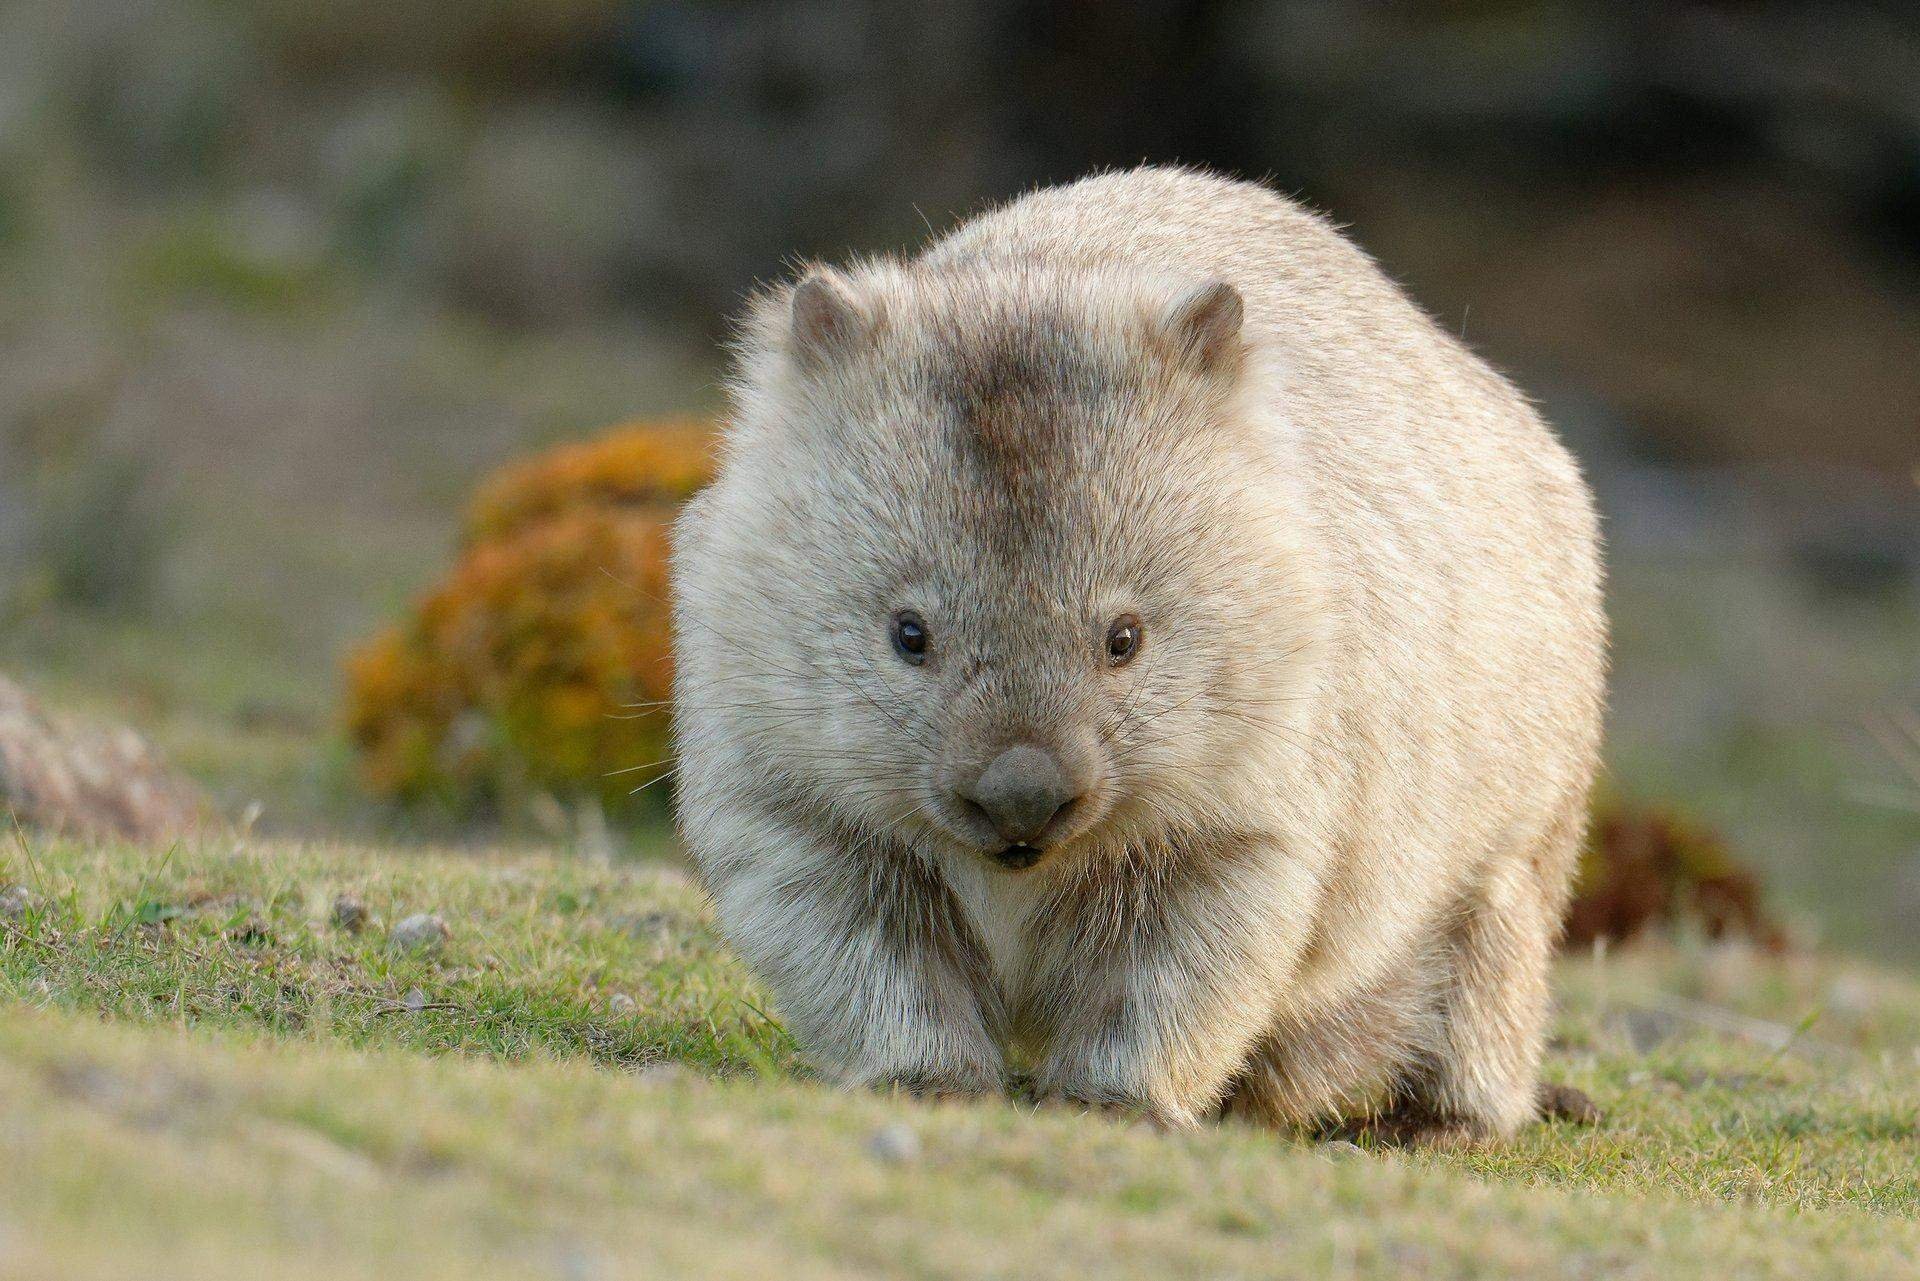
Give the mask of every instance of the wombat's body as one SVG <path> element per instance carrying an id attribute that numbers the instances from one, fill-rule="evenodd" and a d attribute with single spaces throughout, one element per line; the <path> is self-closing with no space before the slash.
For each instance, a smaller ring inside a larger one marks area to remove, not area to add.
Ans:
<path id="1" fill-rule="evenodd" d="M 1520 395 L 1424 315 L 1327 223 L 1262 187 L 1150 168 L 1042 191 L 967 224 L 916 259 L 816 272 L 761 299 L 747 325 L 719 479 L 683 516 L 675 565 L 682 823 L 728 934 L 771 984 L 803 1045 L 842 1077 L 956 1091 L 997 1089 L 1012 1060 L 1047 1094 L 1137 1106 L 1178 1125 L 1222 1108 L 1295 1125 L 1381 1108 L 1470 1134 L 1502 1134 L 1532 1115 L 1551 951 L 1580 840 L 1602 718 L 1604 651 L 1595 515 L 1576 467 Z"/>

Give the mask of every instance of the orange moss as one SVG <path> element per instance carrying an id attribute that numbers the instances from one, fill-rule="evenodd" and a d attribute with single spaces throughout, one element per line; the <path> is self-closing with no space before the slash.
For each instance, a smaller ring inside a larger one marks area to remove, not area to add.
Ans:
<path id="1" fill-rule="evenodd" d="M 658 512 L 672 509 L 711 479 L 711 427 L 699 421 L 630 422 L 593 441 L 563 446 L 503 468 L 482 484 L 470 505 L 465 528 L 466 546 L 503 538 L 564 511 L 590 506 Z"/>
<path id="2" fill-rule="evenodd" d="M 377 635 L 347 661 L 347 728 L 369 790 L 392 799 L 512 809 L 533 795 L 594 796 L 615 803 L 655 773 L 646 767 L 668 755 L 666 700 L 671 688 L 670 612 L 667 603 L 667 533 L 674 507 L 707 475 L 706 432 L 683 423 L 655 429 L 628 426 L 599 441 L 563 448 L 505 469 L 483 486 L 470 511 L 466 550 L 445 581 L 420 599 L 409 618 Z"/>

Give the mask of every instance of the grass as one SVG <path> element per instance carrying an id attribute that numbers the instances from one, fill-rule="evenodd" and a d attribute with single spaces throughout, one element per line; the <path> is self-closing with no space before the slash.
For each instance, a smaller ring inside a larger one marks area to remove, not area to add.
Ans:
<path id="1" fill-rule="evenodd" d="M 1735 950 L 1684 945 L 1565 962 L 1551 1075 L 1589 1090 L 1609 1115 L 1599 1128 L 1541 1125 L 1511 1144 L 1447 1152 L 1349 1154 L 1238 1126 L 1167 1136 L 1098 1117 L 997 1101 L 937 1105 L 832 1089 L 809 1078 L 764 993 L 712 933 L 699 892 L 670 862 L 607 867 L 530 855 L 455 856 L 266 841 L 162 850 L 21 840 L 0 875 L 29 889 L 32 905 L 0 929 L 0 1198 L 0 1273 L 20 1275 L 390 1275 L 707 1276 L 1403 1276 L 1904 1276 L 1920 1246 L 1920 985 L 1896 973 L 1829 959 L 1768 960 Z M 394 951 L 390 927 L 418 911 L 440 913 L 451 933 L 439 950 Z M 357 897 L 369 919 L 357 933 L 332 919 L 340 895 Z"/>
<path id="2" fill-rule="evenodd" d="M 0 975 L 16 995 L 133 1024 L 209 1027 L 347 1046 L 477 1055 L 504 1061 L 577 1057 L 602 1066 L 632 1068 L 667 1059 L 712 1072 L 791 1059 L 777 1028 L 754 1009 L 750 980 L 705 924 L 699 892 L 677 870 L 615 875 L 580 861 L 484 862 L 449 856 L 383 856 L 337 848 L 132 853 L 122 849 L 57 844 L 30 857 L 31 844 L 18 848 L 14 875 L 38 900 L 7 932 L 10 944 Z M 417 911 L 439 913 L 451 926 L 444 946 L 414 953 L 389 947 L 388 927 Z M 359 901 L 370 922 L 356 933 L 333 924 L 334 904 L 342 894 Z M 635 1002 L 632 1017 L 609 1018 L 607 1004 L 617 991 Z"/>

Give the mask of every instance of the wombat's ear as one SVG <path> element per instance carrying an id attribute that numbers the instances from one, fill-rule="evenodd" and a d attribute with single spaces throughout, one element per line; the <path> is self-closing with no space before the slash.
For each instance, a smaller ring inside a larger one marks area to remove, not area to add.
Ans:
<path id="1" fill-rule="evenodd" d="M 809 271 L 791 291 L 790 337 L 793 354 L 804 364 L 818 365 L 859 348 L 871 335 L 874 319 L 869 307 L 860 300 L 845 277 L 831 268 L 817 267 Z"/>
<path id="2" fill-rule="evenodd" d="M 1181 354 L 1208 372 L 1230 373 L 1238 368 L 1242 351 L 1241 332 L 1244 315 L 1243 297 L 1234 286 L 1223 280 L 1215 280 L 1186 292 L 1175 301 L 1166 318 L 1167 333 Z"/>

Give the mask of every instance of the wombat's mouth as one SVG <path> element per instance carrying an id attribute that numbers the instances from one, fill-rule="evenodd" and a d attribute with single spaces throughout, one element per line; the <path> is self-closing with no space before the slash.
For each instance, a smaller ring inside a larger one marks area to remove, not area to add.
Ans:
<path id="1" fill-rule="evenodd" d="M 1041 848 L 1022 842 L 1016 842 L 994 852 L 991 857 L 1002 866 L 1011 870 L 1024 870 L 1034 865 L 1042 856 L 1044 852 Z"/>

